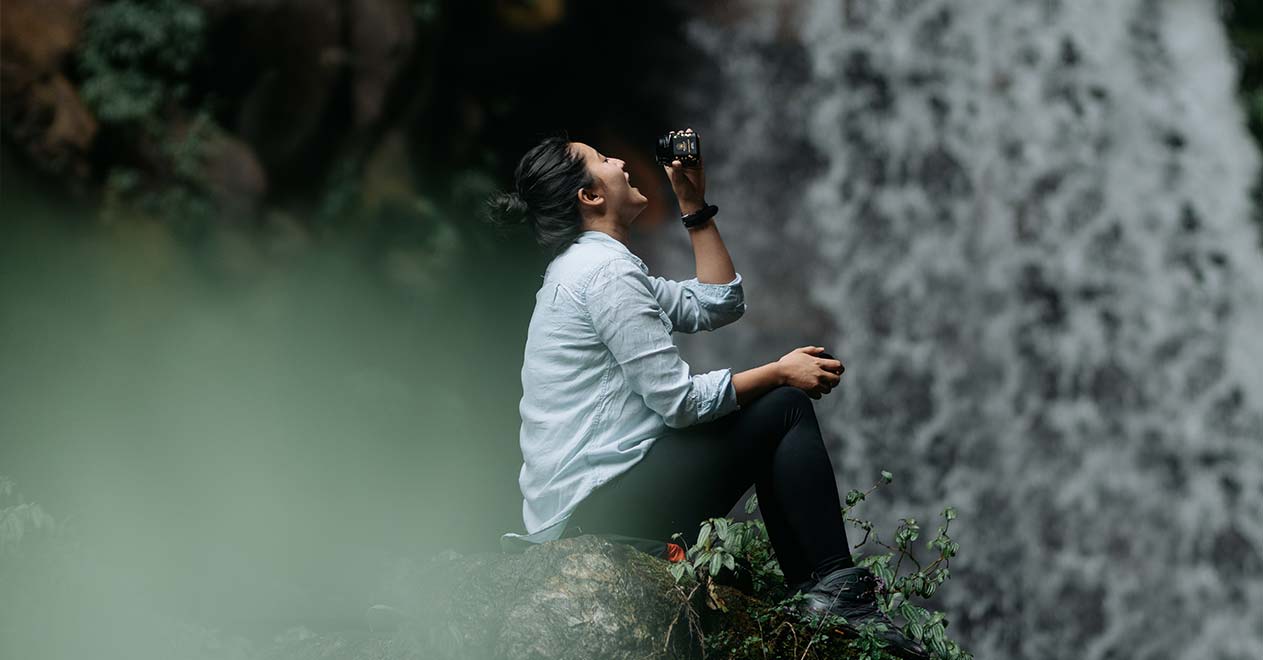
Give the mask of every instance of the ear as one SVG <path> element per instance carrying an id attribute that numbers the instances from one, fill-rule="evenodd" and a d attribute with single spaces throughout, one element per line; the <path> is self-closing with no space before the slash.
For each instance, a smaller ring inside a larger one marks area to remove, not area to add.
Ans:
<path id="1" fill-rule="evenodd" d="M 591 188 L 581 188 L 577 193 L 581 207 L 598 208 L 602 206 L 604 202 L 604 197 L 600 192 Z"/>

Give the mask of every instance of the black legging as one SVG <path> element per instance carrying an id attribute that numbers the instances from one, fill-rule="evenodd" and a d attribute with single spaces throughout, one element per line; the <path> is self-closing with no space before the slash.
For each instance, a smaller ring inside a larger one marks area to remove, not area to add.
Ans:
<path id="1" fill-rule="evenodd" d="M 793 587 L 838 568 L 852 565 L 834 474 L 810 398 L 802 389 L 781 385 L 740 408 L 716 420 L 681 429 L 673 429 L 657 440 L 640 462 L 592 492 L 575 509 L 568 525 L 578 525 L 584 533 L 608 533 L 669 541 L 672 533 L 681 532 L 691 545 L 695 543 L 700 523 L 707 518 L 725 516 L 753 483 L 756 487 L 760 511 L 787 584 Z"/>

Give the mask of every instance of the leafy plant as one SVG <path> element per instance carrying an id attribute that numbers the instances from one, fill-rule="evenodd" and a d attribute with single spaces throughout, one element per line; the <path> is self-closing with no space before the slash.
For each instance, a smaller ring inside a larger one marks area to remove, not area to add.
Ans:
<path id="1" fill-rule="evenodd" d="M 94 5 L 87 13 L 83 37 L 77 53 L 78 70 L 82 78 L 80 89 L 86 103 L 119 143 L 150 145 L 138 149 L 155 162 L 143 168 L 115 164 L 107 174 L 102 217 L 108 222 L 134 211 L 172 221 L 175 231 L 187 238 L 200 238 L 213 220 L 215 206 L 203 179 L 205 161 L 213 131 L 218 130 L 206 109 L 190 111 L 183 108 L 190 91 L 190 74 L 204 47 L 205 17 L 201 9 L 187 0 L 122 0 Z M 175 120 L 192 114 L 191 122 Z"/>
<path id="2" fill-rule="evenodd" d="M 761 521 L 734 522 L 726 518 L 712 518 L 701 523 L 697 542 L 686 550 L 686 560 L 674 564 L 668 569 L 678 582 L 686 572 L 695 581 L 704 576 L 718 576 L 722 570 L 737 571 L 739 561 L 742 568 L 751 574 L 755 592 L 766 592 L 779 583 L 780 569 L 772 553 L 765 526 Z M 677 533 L 671 537 L 684 543 L 682 534 Z"/>
<path id="3" fill-rule="evenodd" d="M 123 0 L 95 5 L 87 14 L 82 45 L 79 52 L 79 67 L 83 80 L 81 91 L 85 101 L 101 121 L 108 123 L 140 122 L 157 116 L 165 104 L 179 102 L 188 93 L 187 77 L 203 46 L 205 19 L 199 7 L 182 0 Z"/>
<path id="4" fill-rule="evenodd" d="M 874 659 L 889 657 L 883 650 L 886 644 L 878 634 L 885 624 L 872 622 L 856 627 L 858 635 L 840 636 L 842 619 L 834 616 L 814 617 L 800 613 L 796 607 L 804 596 L 783 594 L 783 577 L 762 521 L 734 522 L 726 518 L 711 518 L 701 524 L 696 542 L 686 548 L 685 559 L 668 567 L 687 605 L 698 589 L 705 589 L 707 607 L 724 611 L 728 609 L 715 591 L 716 579 L 724 571 L 748 571 L 759 605 L 748 612 L 755 630 L 724 630 L 709 636 L 709 648 L 732 658 L 796 657 Z M 921 527 L 913 517 L 900 519 L 890 545 L 880 538 L 871 521 L 852 516 L 853 509 L 879 487 L 894 481 L 891 472 L 881 471 L 881 480 L 865 491 L 849 490 L 842 511 L 844 520 L 864 531 L 863 539 L 853 547 L 878 546 L 879 552 L 857 555 L 856 565 L 868 568 L 878 580 L 876 606 L 889 617 L 904 619 L 901 629 L 909 638 L 919 641 L 939 660 L 972 660 L 972 656 L 946 635 L 948 621 L 944 614 L 912 603 L 914 598 L 929 598 L 949 577 L 948 564 L 960 545 L 949 537 L 949 528 L 957 510 L 947 506 L 942 513 L 944 521 L 926 547 L 938 553 L 933 561 L 924 566 L 914 554 L 914 543 L 921 535 Z M 746 506 L 747 514 L 757 509 L 757 497 L 752 497 Z M 689 611 L 690 625 L 696 625 L 697 614 Z M 677 532 L 672 538 L 682 541 L 684 536 Z M 685 593 L 683 587 L 692 585 L 692 590 Z"/>

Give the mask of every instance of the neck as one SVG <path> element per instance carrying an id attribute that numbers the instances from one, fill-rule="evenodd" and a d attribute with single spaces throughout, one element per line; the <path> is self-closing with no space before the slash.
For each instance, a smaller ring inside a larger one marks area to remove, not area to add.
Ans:
<path id="1" fill-rule="evenodd" d="M 626 228 L 612 219 L 604 218 L 600 218 L 590 221 L 585 221 L 582 226 L 583 231 L 599 231 L 611 236 L 625 245 L 628 243 L 628 233 Z"/>

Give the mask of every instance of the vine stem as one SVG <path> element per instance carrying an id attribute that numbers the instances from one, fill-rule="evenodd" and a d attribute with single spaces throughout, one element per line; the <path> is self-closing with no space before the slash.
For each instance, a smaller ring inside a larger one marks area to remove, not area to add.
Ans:
<path id="1" fill-rule="evenodd" d="M 683 590 L 678 584 L 672 586 L 679 594 L 683 595 L 682 606 L 686 611 L 686 616 L 689 622 L 690 631 L 694 629 L 694 619 L 695 613 L 692 607 L 691 602 L 693 596 L 701 585 L 700 580 L 689 592 L 686 596 Z M 678 617 L 674 617 L 666 632 L 663 650 L 664 655 L 668 653 L 670 648 L 671 636 L 675 625 L 678 621 Z M 702 652 L 705 659 L 704 637 L 703 642 Z M 698 630 L 700 636 L 700 627 Z"/>

